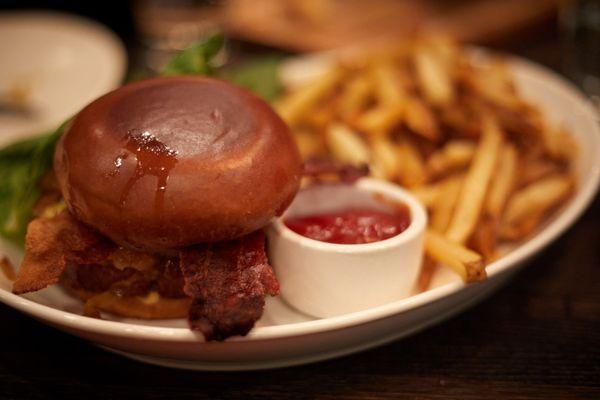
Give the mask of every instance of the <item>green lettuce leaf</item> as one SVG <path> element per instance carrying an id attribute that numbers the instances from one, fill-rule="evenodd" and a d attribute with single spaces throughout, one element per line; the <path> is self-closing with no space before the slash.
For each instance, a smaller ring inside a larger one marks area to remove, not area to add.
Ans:
<path id="1" fill-rule="evenodd" d="M 51 167 L 55 145 L 67 123 L 64 123 L 54 132 L 12 144 L 5 148 L 0 150 L 0 235 L 18 244 L 22 244 L 25 236 L 28 221 L 31 219 L 33 207 L 39 196 L 38 184 L 40 180 Z"/>
<path id="2" fill-rule="evenodd" d="M 248 89 L 267 101 L 271 102 L 276 99 L 283 89 L 278 73 L 278 69 L 282 59 L 282 55 L 269 55 L 249 60 L 238 67 L 227 70 L 222 74 L 223 78 Z"/>
<path id="3" fill-rule="evenodd" d="M 166 65 L 161 74 L 165 76 L 178 75 L 202 75 L 211 76 L 215 74 L 215 67 L 212 62 L 214 58 L 220 51 L 224 44 L 224 35 L 218 34 L 193 44 L 174 56 L 172 60 Z"/>

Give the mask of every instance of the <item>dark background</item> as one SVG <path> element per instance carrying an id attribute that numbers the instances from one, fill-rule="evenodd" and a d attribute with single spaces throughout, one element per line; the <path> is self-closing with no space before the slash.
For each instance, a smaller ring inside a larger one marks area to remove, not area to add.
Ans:
<path id="1" fill-rule="evenodd" d="M 87 17 L 95 20 L 105 25 L 111 29 L 129 44 L 134 33 L 132 12 L 128 1 L 72 1 L 58 0 L 54 1 L 8 0 L 3 0 L 0 4 L 0 10 L 51 10 L 72 13 Z"/>
<path id="2" fill-rule="evenodd" d="M 598 244 L 600 201 L 596 200 L 592 206 L 565 235 L 535 259 L 504 288 L 491 298 L 459 316 L 415 336 L 371 351 L 313 365 L 269 371 L 237 373 L 188 372 L 149 366 L 125 359 L 99 349 L 93 345 L 45 326 L 5 306 L 0 306 L 0 399 L 102 399 L 123 398 L 134 399 L 237 398 L 242 399 L 265 398 L 373 399 L 378 398 L 445 399 L 541 399 L 600 398 L 600 248 Z M 92 18 L 108 26 L 121 36 L 133 55 L 138 45 L 134 37 L 131 12 L 126 2 L 61 1 L 49 3 L 30 1 L 0 3 L 0 8 L 48 8 L 72 12 Z M 564 54 L 555 23 L 550 21 L 514 39 L 496 44 L 497 48 L 525 56 L 564 73 Z"/>

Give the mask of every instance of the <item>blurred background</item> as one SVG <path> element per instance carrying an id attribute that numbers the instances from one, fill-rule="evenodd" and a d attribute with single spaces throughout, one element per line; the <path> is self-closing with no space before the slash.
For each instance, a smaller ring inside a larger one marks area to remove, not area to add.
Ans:
<path id="1" fill-rule="evenodd" d="M 600 1 L 594 0 L 567 1 L 549 0 L 451 0 L 447 1 L 383 0 L 233 0 L 140 0 L 126 2 L 38 1 L 9 1 L 1 2 L 4 10 L 52 10 L 77 14 L 98 21 L 113 30 L 126 44 L 130 61 L 129 71 L 158 69 L 173 52 L 184 47 L 189 43 L 219 30 L 225 31 L 230 38 L 227 56 L 231 59 L 267 49 L 285 52 L 306 52 L 363 45 L 378 46 L 397 41 L 423 31 L 433 31 L 447 34 L 461 41 L 485 45 L 534 59 L 566 75 L 591 95 L 600 94 L 600 54 L 598 50 L 600 22 Z"/>
<path id="2" fill-rule="evenodd" d="M 110 2 L 4 0 L 0 6 L 0 53 L 4 55 L 0 68 L 0 146 L 27 135 L 35 135 L 56 126 L 93 99 L 127 80 L 135 80 L 158 73 L 177 51 L 216 32 L 224 32 L 228 40 L 217 58 L 216 62 L 233 67 L 264 55 L 283 56 L 293 54 L 326 51 L 369 52 L 379 49 L 392 49 L 414 37 L 431 33 L 521 56 L 542 64 L 564 75 L 582 89 L 596 104 L 600 104 L 600 0 L 447 0 L 369 0 L 137 0 Z"/>
<path id="3" fill-rule="evenodd" d="M 134 0 L 118 2 L 3 0 L 0 6 L 0 148 L 12 140 L 53 129 L 92 100 L 128 80 L 157 73 L 177 51 L 218 31 L 227 34 L 226 49 L 219 54 L 218 63 L 234 65 L 263 54 L 292 55 L 323 51 L 349 51 L 392 47 L 417 35 L 431 32 L 530 59 L 563 75 L 600 105 L 600 0 L 201 0 Z M 354 363 L 343 360 L 315 367 L 311 379 L 297 378 L 297 370 L 282 371 L 280 375 L 255 375 L 258 394 L 264 396 L 263 386 L 282 384 L 277 393 L 288 393 L 288 382 L 317 387 L 312 379 L 319 378 L 323 387 L 336 380 L 353 391 L 352 380 L 410 383 L 416 375 L 427 390 L 437 390 L 444 380 L 438 377 L 453 376 L 489 394 L 488 387 L 501 388 L 509 381 L 517 391 L 540 389 L 531 382 L 548 382 L 548 391 L 555 391 L 557 378 L 567 394 L 575 384 L 597 386 L 597 347 L 591 345 L 597 338 L 598 281 L 591 278 L 598 271 L 597 248 L 589 245 L 597 233 L 597 200 L 595 208 L 555 248 L 497 302 L 492 302 L 478 311 L 411 342 L 364 355 Z M 24 371 L 34 369 L 44 383 L 61 373 L 59 368 L 48 371 L 48 363 L 57 362 L 39 348 L 19 344 L 4 357 Z M 171 375 L 173 395 L 180 394 L 182 382 L 197 396 L 198 375 L 183 375 L 178 371 Z M 112 374 L 109 379 L 122 380 L 123 390 L 135 390 L 128 379 L 138 377 L 139 388 L 147 383 L 137 364 L 131 367 L 132 374 Z M 20 318 L 8 332 L 10 339 L 28 330 Z M 97 374 L 85 383 L 94 390 L 105 382 L 107 374 Z M 69 366 L 64 379 L 79 379 L 86 369 Z M 209 376 L 202 384 L 228 387 L 230 381 Z M 358 365 L 359 376 L 348 375 L 350 364 Z M 50 346 L 51 354 L 63 354 L 64 349 Z M 404 364 L 396 361 L 407 354 L 414 357 Z M 80 396 L 80 381 L 72 385 L 75 395 Z M 429 364 L 423 364 L 421 354 L 430 354 Z M 294 379 L 280 380 L 271 378 L 287 374 Z M 41 345 L 30 333 L 24 338 Z M 564 108 L 575 119 L 579 118 L 568 106 Z M 44 359 L 30 367 L 29 359 Z M 473 379 L 482 372 L 488 380 Z M 557 171 L 539 168 L 540 174 Z M 392 395 L 406 392 L 401 386 Z M 521 169 L 519 179 L 527 178 Z M 72 364 L 68 358 L 57 361 Z M 418 373 L 406 374 L 413 367 Z M 25 387 L 29 382 L 19 376 Z M 475 330 L 474 321 L 482 323 Z"/>

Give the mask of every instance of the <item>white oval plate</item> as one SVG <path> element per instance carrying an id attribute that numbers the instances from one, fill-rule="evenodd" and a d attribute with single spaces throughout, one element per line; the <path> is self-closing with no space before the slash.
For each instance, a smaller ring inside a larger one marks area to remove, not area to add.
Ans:
<path id="1" fill-rule="evenodd" d="M 5 145 L 16 139 L 54 129 L 92 100 L 119 85 L 124 77 L 127 61 L 125 50 L 120 40 L 108 29 L 90 20 L 71 15 L 46 12 L 9 12 L 0 14 L 0 53 L 2 60 L 0 64 L 0 97 L 4 98 L 8 92 L 17 88 L 26 91 L 26 103 L 32 111 L 28 116 L 0 112 L 0 147 Z"/>
<path id="2" fill-rule="evenodd" d="M 528 259 L 550 243 L 573 224 L 593 198 L 597 190 L 600 174 L 600 132 L 595 111 L 590 103 L 574 86 L 550 71 L 523 60 L 511 59 L 510 65 L 514 72 L 520 89 L 524 96 L 542 107 L 551 120 L 565 124 L 575 136 L 581 146 L 579 183 L 577 193 L 562 209 L 557 216 L 528 241 L 510 250 L 507 254 L 487 267 L 489 279 L 483 283 L 466 286 L 444 268 L 435 277 L 431 290 L 394 303 L 338 317 L 317 320 L 303 315 L 287 306 L 280 298 L 269 299 L 264 316 L 254 329 L 245 337 L 236 337 L 222 343 L 204 343 L 201 335 L 189 331 L 184 320 L 157 321 L 128 320 L 124 319 L 100 320 L 84 317 L 78 314 L 82 308 L 79 302 L 67 296 L 58 288 L 51 288 L 22 297 L 11 294 L 9 282 L 0 281 L 0 301 L 57 328 L 97 343 L 111 350 L 141 361 L 172 367 L 203 370 L 243 370 L 271 368 L 302 364 L 340 356 L 367 349 L 417 332 L 441 321 L 476 303 L 502 285 Z M 0 251 L 10 254 L 15 262 L 19 261 L 20 252 L 6 243 L 0 243 Z"/>

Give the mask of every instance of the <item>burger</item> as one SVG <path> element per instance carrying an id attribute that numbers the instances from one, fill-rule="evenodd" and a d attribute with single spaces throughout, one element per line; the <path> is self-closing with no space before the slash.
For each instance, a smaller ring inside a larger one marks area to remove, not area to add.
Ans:
<path id="1" fill-rule="evenodd" d="M 245 335 L 262 315 L 266 295 L 278 295 L 279 285 L 266 256 L 263 228 L 289 205 L 299 188 L 302 164 L 298 150 L 287 126 L 265 102 L 247 91 L 224 81 L 202 77 L 161 77 L 129 84 L 107 94 L 88 105 L 69 124 L 56 146 L 53 177 L 46 179 L 44 194 L 39 200 L 37 216 L 28 224 L 24 258 L 12 291 L 19 294 L 40 290 L 50 285 L 59 284 L 67 291 L 85 302 L 84 312 L 93 317 L 105 312 L 131 318 L 188 318 L 191 329 L 202 332 L 207 340 L 223 340 L 232 335 Z"/>

